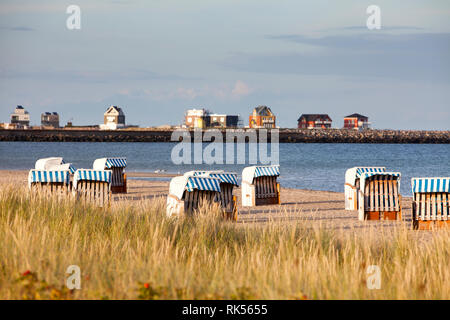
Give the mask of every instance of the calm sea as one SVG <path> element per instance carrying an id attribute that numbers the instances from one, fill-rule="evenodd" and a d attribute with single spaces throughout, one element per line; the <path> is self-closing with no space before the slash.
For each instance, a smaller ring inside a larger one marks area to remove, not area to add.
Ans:
<path id="1" fill-rule="evenodd" d="M 279 155 L 281 170 L 280 183 L 286 187 L 343 192 L 345 169 L 355 166 L 385 166 L 388 171 L 399 171 L 402 175 L 401 190 L 402 194 L 407 196 L 411 195 L 410 182 L 411 177 L 442 176 L 450 176 L 450 145 L 392 144 L 280 144 Z M 97 158 L 112 156 L 122 156 L 127 157 L 128 163 L 127 171 L 140 171 L 153 172 L 157 170 L 164 170 L 169 173 L 182 173 L 189 170 L 198 169 L 222 169 L 240 173 L 245 165 L 174 165 L 171 160 L 171 153 L 174 143 L 113 143 L 25 142 L 0 142 L 0 169 L 33 169 L 36 159 L 54 156 L 62 156 L 68 162 L 72 162 L 76 168 L 91 168 L 93 161 Z"/>

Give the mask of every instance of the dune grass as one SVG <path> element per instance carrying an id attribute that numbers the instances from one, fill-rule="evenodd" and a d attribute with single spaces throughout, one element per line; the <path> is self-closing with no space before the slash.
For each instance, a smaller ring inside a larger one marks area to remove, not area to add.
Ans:
<path id="1" fill-rule="evenodd" d="M 448 231 L 433 231 L 433 235 L 421 241 L 417 233 L 405 227 L 399 227 L 384 235 L 369 229 L 365 233 L 332 231 L 306 221 L 290 222 L 270 222 L 262 225 L 235 223 L 222 220 L 216 208 L 202 208 L 196 218 L 169 219 L 165 217 L 165 201 L 144 201 L 132 203 L 115 203 L 107 210 L 77 203 L 72 198 L 52 199 L 29 193 L 24 187 L 0 186 L 0 299 L 450 299 L 450 239 Z M 81 289 L 70 291 L 65 287 L 67 277 L 66 270 L 69 265 L 78 265 L 81 270 Z M 381 290 L 368 290 L 366 283 L 367 277 L 366 270 L 369 265 L 378 265 L 381 269 Z"/>

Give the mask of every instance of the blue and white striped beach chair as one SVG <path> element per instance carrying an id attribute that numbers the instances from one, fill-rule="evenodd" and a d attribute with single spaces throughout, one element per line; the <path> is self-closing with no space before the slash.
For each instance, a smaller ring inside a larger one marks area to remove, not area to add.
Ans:
<path id="1" fill-rule="evenodd" d="M 359 204 L 359 220 L 401 220 L 401 210 L 402 212 L 400 189 L 400 182 L 401 174 L 398 172 L 365 172 L 360 175 L 360 184 L 358 206 Z"/>
<path id="2" fill-rule="evenodd" d="M 237 174 L 230 172 L 225 172 L 222 170 L 218 170 L 214 171 L 191 171 L 184 174 L 184 176 L 200 176 L 216 178 L 220 180 L 220 198 L 221 205 L 227 218 L 237 221 L 237 201 L 235 196 L 233 196 L 233 190 L 235 186 L 239 186 L 238 181 Z"/>
<path id="3" fill-rule="evenodd" d="M 184 213 L 191 215 L 197 210 L 202 202 L 206 202 L 208 204 L 218 203 L 220 200 L 220 180 L 217 178 L 198 176 L 179 176 L 172 178 L 170 183 L 169 192 L 167 199 L 167 216 L 179 215 Z"/>
<path id="4" fill-rule="evenodd" d="M 111 193 L 127 193 L 126 174 L 123 172 L 127 165 L 127 161 L 125 157 L 116 157 L 112 158 L 104 158 L 96 159 L 93 164 L 93 170 L 112 170 L 111 185 Z"/>
<path id="5" fill-rule="evenodd" d="M 280 174 L 280 168 L 277 164 L 272 166 L 253 166 L 244 168 L 242 174 L 242 206 L 252 206 L 263 205 L 280 204 L 280 186 L 276 179 Z"/>
<path id="6" fill-rule="evenodd" d="M 358 195 L 360 187 L 360 178 L 363 173 L 367 172 L 372 173 L 383 172 L 387 171 L 385 167 L 354 167 L 347 170 L 345 174 L 345 183 L 344 187 L 345 195 L 345 210 L 358 210 L 359 206 L 358 201 Z"/>
<path id="7" fill-rule="evenodd" d="M 110 187 L 112 172 L 109 170 L 99 170 L 83 169 L 79 169 L 74 173 L 73 188 L 73 192 L 77 195 L 77 199 L 80 199 L 84 201 L 90 201 L 95 203 L 102 207 L 110 204 Z"/>
<path id="8" fill-rule="evenodd" d="M 55 193 L 56 192 L 62 194 L 68 192 L 68 188 L 70 180 L 70 170 L 39 170 L 33 169 L 29 171 L 28 180 L 28 185 L 31 190 L 38 190 L 51 193 Z"/>
<path id="9" fill-rule="evenodd" d="M 412 214 L 413 228 L 416 229 L 426 230 L 436 227 L 450 227 L 450 177 L 428 177 L 424 178 L 412 178 L 411 183 L 412 187 L 413 199 Z"/>

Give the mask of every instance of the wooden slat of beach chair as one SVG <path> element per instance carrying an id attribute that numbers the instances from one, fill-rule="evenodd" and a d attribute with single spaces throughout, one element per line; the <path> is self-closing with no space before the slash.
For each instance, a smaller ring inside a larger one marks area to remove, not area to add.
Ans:
<path id="1" fill-rule="evenodd" d="M 367 182 L 364 187 L 364 209 L 367 210 L 369 209 L 370 200 L 369 193 L 370 192 L 369 185 Z M 358 208 L 359 210 L 359 207 Z"/>
<path id="2" fill-rule="evenodd" d="M 266 178 L 268 177 L 263 176 L 262 178 L 261 176 L 262 186 L 262 198 L 267 198 Z"/>
<path id="3" fill-rule="evenodd" d="M 388 181 L 389 177 L 388 177 L 383 180 L 384 187 L 383 191 L 384 193 L 384 210 L 387 211 L 393 211 L 390 209 L 389 202 L 389 196 Z"/>
<path id="4" fill-rule="evenodd" d="M 199 202 L 201 198 L 201 191 L 197 190 L 194 190 L 193 193 L 193 210 L 197 210 L 199 207 Z"/>
<path id="5" fill-rule="evenodd" d="M 271 176 L 269 177 L 268 177 L 269 197 L 271 198 L 275 197 L 275 194 L 273 186 L 274 185 L 273 180 L 273 178 L 275 177 Z"/>
<path id="6" fill-rule="evenodd" d="M 273 177 L 272 178 L 272 185 L 273 193 L 274 197 L 275 197 L 279 196 L 277 194 L 277 177 L 275 176 Z"/>
<path id="7" fill-rule="evenodd" d="M 370 198 L 370 204 L 369 206 L 370 210 L 368 211 L 373 211 L 375 206 L 375 197 L 374 182 L 373 180 L 369 180 L 370 192 L 369 190 Z"/>
<path id="8" fill-rule="evenodd" d="M 228 207 L 230 212 L 232 212 L 234 208 L 233 192 L 234 186 L 232 185 L 230 185 L 229 190 L 229 202 Z"/>
<path id="9" fill-rule="evenodd" d="M 186 190 L 184 193 L 184 212 L 187 213 L 188 211 L 188 200 L 187 202 L 188 193 Z"/>
<path id="10" fill-rule="evenodd" d="M 431 200 L 431 218 L 432 220 L 436 220 L 436 211 L 437 207 L 436 198 L 436 193 L 432 193 L 430 196 Z"/>
<path id="11" fill-rule="evenodd" d="M 378 180 L 379 186 L 378 190 L 380 194 L 380 205 L 379 207 L 380 211 L 385 211 L 384 206 L 384 181 L 383 177 L 380 177 Z"/>
<path id="12" fill-rule="evenodd" d="M 379 182 L 377 177 L 375 177 L 374 182 L 375 183 L 374 188 L 375 196 L 374 211 L 379 211 Z"/>
<path id="13" fill-rule="evenodd" d="M 399 191 L 398 188 L 398 181 L 397 179 L 393 177 L 393 195 L 394 207 L 394 211 L 399 211 L 400 209 Z"/>
<path id="14" fill-rule="evenodd" d="M 104 188 L 104 183 L 100 183 L 98 193 L 99 202 L 101 207 L 104 207 L 105 205 Z"/>
<path id="15" fill-rule="evenodd" d="M 449 195 L 448 193 L 444 193 L 442 194 L 443 210 L 443 220 L 448 220 L 450 217 L 449 218 L 450 212 L 449 212 L 450 207 L 449 202 Z"/>
<path id="16" fill-rule="evenodd" d="M 388 210 L 391 211 L 396 211 L 394 210 L 393 199 L 393 181 L 392 177 L 389 177 L 387 181 L 388 193 Z"/>
<path id="17" fill-rule="evenodd" d="M 430 193 L 426 193 L 426 203 L 425 208 L 426 212 L 424 221 L 425 220 L 431 220 L 431 197 Z"/>
<path id="18" fill-rule="evenodd" d="M 443 220 L 442 217 L 442 198 L 441 193 L 437 193 L 436 196 L 436 219 L 439 220 Z"/>
<path id="19" fill-rule="evenodd" d="M 425 219 L 426 207 L 426 201 L 425 194 L 423 193 L 419 193 L 420 199 L 420 214 L 419 216 L 420 220 L 424 220 Z"/>

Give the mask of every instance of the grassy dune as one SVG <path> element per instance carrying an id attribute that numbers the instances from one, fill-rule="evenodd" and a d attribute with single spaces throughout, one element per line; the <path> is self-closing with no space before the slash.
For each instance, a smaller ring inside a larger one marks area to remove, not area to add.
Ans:
<path id="1" fill-rule="evenodd" d="M 434 231 L 432 236 L 423 240 L 405 226 L 384 235 L 379 231 L 353 232 L 331 231 L 306 221 L 292 222 L 274 222 L 261 225 L 226 222 L 220 219 L 216 208 L 203 208 L 196 219 L 167 219 L 164 214 L 164 201 L 113 204 L 111 208 L 104 209 L 78 204 L 71 198 L 57 200 L 31 194 L 25 189 L 12 186 L 0 186 L 0 299 L 273 299 L 450 299 L 450 235 L 448 231 Z M 366 269 L 368 265 L 378 265 L 381 269 L 381 290 L 369 290 L 366 285 Z M 81 269 L 81 289 L 70 291 L 65 287 L 68 265 L 78 265 Z"/>

